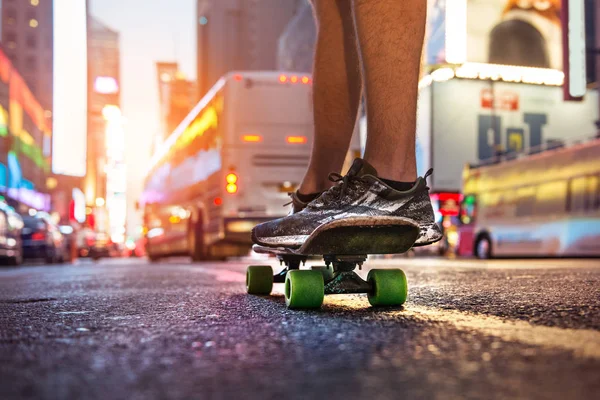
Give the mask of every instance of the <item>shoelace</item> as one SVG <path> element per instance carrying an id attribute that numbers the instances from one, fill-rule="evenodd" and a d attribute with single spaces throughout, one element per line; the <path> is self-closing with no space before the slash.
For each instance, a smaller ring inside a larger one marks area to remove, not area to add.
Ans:
<path id="1" fill-rule="evenodd" d="M 293 204 L 294 200 L 293 195 L 294 197 L 294 193 L 292 192 L 288 192 L 287 195 L 292 199 L 289 202 L 284 204 L 283 207 L 286 207 L 292 204 Z"/>
<path id="2" fill-rule="evenodd" d="M 329 174 L 328 179 L 333 182 L 338 184 L 325 191 L 320 197 L 321 201 L 326 204 L 344 197 L 352 183 L 358 181 L 362 181 L 360 178 L 352 174 L 348 174 L 344 176 L 338 173 L 333 172 Z M 312 203 L 308 207 L 315 207 Z"/>
<path id="3" fill-rule="evenodd" d="M 338 184 L 325 191 L 319 196 L 315 200 L 320 198 L 325 204 L 333 200 L 337 200 L 343 197 L 346 193 L 348 188 L 351 184 L 351 182 L 358 180 L 362 180 L 355 175 L 348 174 L 344 176 L 338 173 L 333 172 L 328 175 L 328 178 L 331 182 L 338 183 Z M 290 192 L 286 194 L 292 199 L 288 202 L 282 206 L 286 207 L 294 203 L 294 193 Z M 339 182 L 343 182 L 340 185 Z M 313 202 L 309 202 L 309 205 Z"/>

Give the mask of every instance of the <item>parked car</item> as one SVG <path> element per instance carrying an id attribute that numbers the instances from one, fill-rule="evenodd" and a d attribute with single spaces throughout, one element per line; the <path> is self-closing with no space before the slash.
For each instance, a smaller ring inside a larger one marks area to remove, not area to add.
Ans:
<path id="1" fill-rule="evenodd" d="M 0 202 L 0 264 L 7 265 L 21 265 L 23 258 L 23 253 L 21 233 L 24 225 L 23 220 L 19 214 L 10 206 L 4 202 Z"/>
<path id="2" fill-rule="evenodd" d="M 110 257 L 109 244 L 109 239 L 106 234 L 98 233 L 88 227 L 86 227 L 79 231 L 77 235 L 77 240 L 79 252 L 79 257 L 85 258 L 87 257 L 95 259 Z"/>
<path id="3" fill-rule="evenodd" d="M 48 263 L 64 262 L 66 255 L 66 245 L 65 240 L 58 227 L 45 213 L 39 213 L 34 216 L 23 216 L 24 226 L 22 230 L 23 254 L 24 258 L 39 258 L 43 259 Z"/>
<path id="4" fill-rule="evenodd" d="M 91 251 L 91 257 L 95 259 L 106 258 L 111 257 L 112 247 L 112 242 L 109 236 L 105 233 L 96 233 L 94 245 Z"/>

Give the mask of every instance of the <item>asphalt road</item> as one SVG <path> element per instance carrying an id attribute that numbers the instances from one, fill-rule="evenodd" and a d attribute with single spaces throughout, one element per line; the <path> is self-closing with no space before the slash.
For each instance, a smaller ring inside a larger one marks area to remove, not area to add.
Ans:
<path id="1" fill-rule="evenodd" d="M 410 287 L 409 300 L 404 308 L 372 309 L 364 295 L 327 296 L 321 311 L 287 311 L 279 285 L 271 297 L 248 296 L 244 292 L 245 268 L 249 261 L 195 264 L 175 259 L 152 265 L 144 260 L 113 260 L 64 266 L 33 266 L 0 269 L 0 399 L 269 399 L 273 398 L 382 399 L 527 399 L 593 399 L 600 393 L 600 260 L 517 260 L 486 262 L 424 259 L 370 260 L 369 267 L 401 267 L 406 271 Z"/>

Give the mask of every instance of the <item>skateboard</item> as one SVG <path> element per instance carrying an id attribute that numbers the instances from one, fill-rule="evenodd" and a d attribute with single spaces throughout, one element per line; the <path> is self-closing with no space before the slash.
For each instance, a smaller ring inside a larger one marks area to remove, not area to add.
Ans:
<path id="1" fill-rule="evenodd" d="M 411 221 L 378 221 L 367 226 L 342 226 L 319 228 L 309 236 L 300 248 L 272 247 L 253 245 L 253 251 L 257 253 L 275 255 L 285 267 L 278 273 L 274 275 L 271 265 L 253 265 L 248 267 L 246 277 L 247 293 L 257 295 L 270 295 L 274 283 L 285 283 L 284 295 L 287 307 L 292 308 L 312 309 L 321 307 L 325 295 L 338 294 L 366 293 L 371 306 L 400 306 L 406 301 L 408 290 L 406 276 L 401 269 L 374 269 L 369 271 L 367 279 L 363 279 L 354 271 L 357 267 L 361 269 L 369 254 L 400 254 L 409 250 L 417 239 L 420 227 Z M 322 256 L 325 266 L 312 266 L 309 270 L 300 269 L 311 256 Z"/>

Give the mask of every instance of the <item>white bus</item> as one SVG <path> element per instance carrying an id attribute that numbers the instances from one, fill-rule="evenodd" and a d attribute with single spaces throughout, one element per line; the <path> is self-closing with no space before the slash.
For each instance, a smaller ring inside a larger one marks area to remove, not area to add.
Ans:
<path id="1" fill-rule="evenodd" d="M 460 218 L 458 254 L 463 255 L 474 255 L 480 258 L 516 256 L 600 256 L 600 138 L 589 141 L 548 150 L 492 165 L 476 167 L 466 167 L 463 176 L 463 197 L 460 212 Z"/>
<path id="2" fill-rule="evenodd" d="M 194 261 L 247 254 L 251 246 L 250 231 L 255 224 L 285 215 L 288 210 L 282 206 L 288 199 L 287 193 L 293 191 L 301 181 L 309 161 L 313 134 L 312 93 L 312 79 L 310 75 L 278 72 L 232 72 L 220 79 L 168 138 L 152 159 L 140 203 L 144 210 L 144 226 L 147 254 L 151 260 L 172 255 L 190 255 Z"/>

